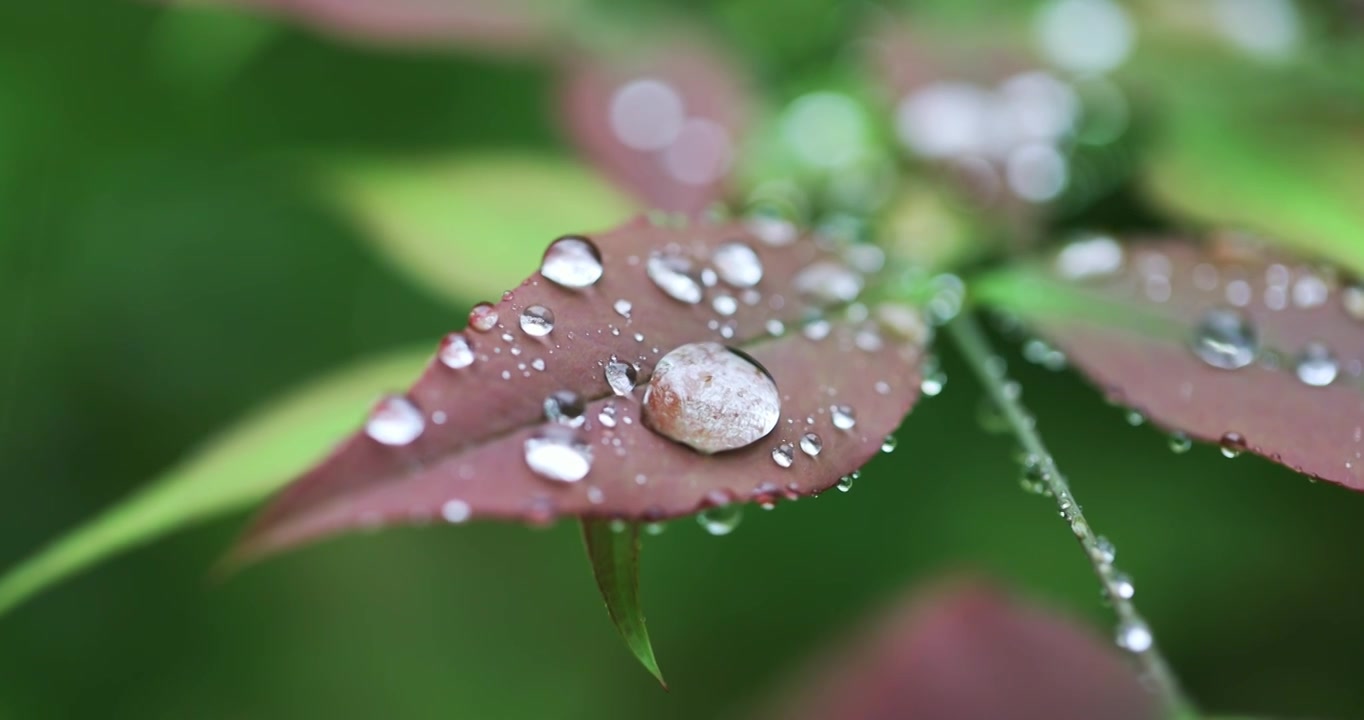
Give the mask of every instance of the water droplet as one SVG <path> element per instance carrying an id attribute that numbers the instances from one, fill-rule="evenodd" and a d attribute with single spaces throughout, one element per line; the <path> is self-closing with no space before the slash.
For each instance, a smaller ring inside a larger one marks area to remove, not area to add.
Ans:
<path id="1" fill-rule="evenodd" d="M 581 396 L 570 390 L 559 390 L 550 394 L 543 402 L 543 406 L 546 419 L 552 422 L 573 427 L 580 427 L 584 422 L 585 404 Z"/>
<path id="2" fill-rule="evenodd" d="M 765 328 L 769 335 L 775 337 L 782 335 L 785 330 L 785 325 L 780 319 L 773 318 L 766 321 Z"/>
<path id="3" fill-rule="evenodd" d="M 705 531 L 714 536 L 722 536 L 731 533 L 740 523 L 742 519 L 742 504 L 734 503 L 705 510 L 697 515 L 698 522 Z"/>
<path id="4" fill-rule="evenodd" d="M 1116 640 L 1119 647 L 1134 653 L 1144 653 L 1153 646 L 1153 636 L 1148 627 L 1143 623 L 1135 621 L 1129 621 L 1120 625 L 1117 631 Z"/>
<path id="5" fill-rule="evenodd" d="M 1355 319 L 1364 321 L 1364 286 L 1360 285 L 1349 285 L 1341 292 L 1342 305 L 1348 315 Z"/>
<path id="6" fill-rule="evenodd" d="M 612 360 L 606 364 L 604 371 L 605 377 L 612 391 L 619 396 L 627 396 L 634 390 L 637 378 L 637 370 L 633 365 L 623 362 Z"/>
<path id="7" fill-rule="evenodd" d="M 1257 337 L 1255 329 L 1248 319 L 1238 311 L 1226 309 L 1213 309 L 1206 313 L 1195 332 L 1192 348 L 1196 355 L 1210 366 L 1222 369 L 1237 369 L 1246 367 L 1253 362 L 1258 352 Z"/>
<path id="8" fill-rule="evenodd" d="M 1177 454 L 1184 454 L 1192 449 L 1193 443 L 1190 437 L 1183 433 L 1177 432 L 1170 435 L 1168 442 L 1171 451 Z"/>
<path id="9" fill-rule="evenodd" d="M 655 522 L 651 523 L 647 523 L 642 527 L 645 533 L 651 536 L 659 536 L 665 531 L 667 527 L 665 523 L 659 522 Z"/>
<path id="10" fill-rule="evenodd" d="M 538 434 L 525 440 L 524 447 L 524 458 L 530 469 L 540 477 L 560 482 L 571 483 L 580 481 L 589 473 L 592 463 L 592 450 L 573 431 L 563 427 L 546 427 Z"/>
<path id="11" fill-rule="evenodd" d="M 1066 365 L 1066 357 L 1062 352 L 1052 347 L 1043 340 L 1034 338 L 1025 342 L 1022 353 L 1024 358 L 1028 361 L 1053 371 L 1058 371 L 1064 369 Z"/>
<path id="12" fill-rule="evenodd" d="M 840 478 L 836 486 L 840 492 L 848 492 L 852 487 L 855 481 L 861 476 L 856 471 Z"/>
<path id="13" fill-rule="evenodd" d="M 830 411 L 833 424 L 837 429 L 844 430 L 851 430 L 856 424 L 855 410 L 849 406 L 840 404 L 831 406 Z"/>
<path id="14" fill-rule="evenodd" d="M 410 399 L 400 395 L 388 395 L 381 399 L 373 408 L 365 424 L 365 433 L 374 440 L 387 446 L 405 446 L 416 440 L 425 429 L 425 420 L 422 413 Z"/>
<path id="15" fill-rule="evenodd" d="M 656 253 L 650 255 L 646 263 L 646 273 L 655 285 L 671 298 L 689 304 L 696 304 L 701 301 L 703 293 L 702 284 L 690 260 L 684 256 L 674 252 Z"/>
<path id="16" fill-rule="evenodd" d="M 451 333 L 444 338 L 438 352 L 438 356 L 442 364 L 453 369 L 461 369 L 469 366 L 475 361 L 475 355 L 465 335 L 461 333 Z"/>
<path id="17" fill-rule="evenodd" d="M 760 259 L 752 248 L 742 242 L 727 242 L 720 245 L 713 253 L 712 261 L 721 280 L 732 286 L 742 288 L 750 288 L 758 284 L 763 275 L 763 267 Z"/>
<path id="18" fill-rule="evenodd" d="M 1308 385 L 1316 387 L 1325 387 L 1333 383 L 1339 374 L 1339 365 L 1330 350 L 1324 344 L 1313 342 L 1306 345 L 1297 360 L 1295 372 L 1299 380 Z"/>
<path id="19" fill-rule="evenodd" d="M 1055 268 L 1062 277 L 1071 280 L 1081 280 L 1112 275 L 1121 269 L 1124 263 L 1124 252 L 1122 246 L 1113 238 L 1104 234 L 1085 238 L 1069 243 L 1056 255 Z"/>
<path id="20" fill-rule="evenodd" d="M 874 328 L 863 328 L 856 333 L 854 337 L 854 345 L 859 349 L 865 352 L 876 352 L 881 350 L 884 346 L 881 335 Z"/>
<path id="21" fill-rule="evenodd" d="M 494 306 L 489 303 L 484 302 L 477 304 L 471 308 L 468 319 L 469 328 L 481 332 L 487 332 L 492 330 L 498 322 L 499 318 L 498 312 Z"/>
<path id="22" fill-rule="evenodd" d="M 893 435 L 887 435 L 880 447 L 882 453 L 892 453 L 898 445 L 898 439 Z"/>
<path id="23" fill-rule="evenodd" d="M 935 368 L 930 371 L 926 371 L 920 383 L 920 390 L 925 396 L 934 397 L 940 394 L 945 388 L 947 381 L 947 376 L 945 372 L 940 369 Z"/>
<path id="24" fill-rule="evenodd" d="M 444 503 L 441 508 L 441 515 L 443 519 L 452 524 L 460 524 L 465 522 L 471 517 L 472 513 L 471 508 L 467 502 L 457 499 L 451 499 Z"/>
<path id="25" fill-rule="evenodd" d="M 1049 495 L 1050 491 L 1048 483 L 1049 475 L 1043 460 L 1031 455 L 1023 460 L 1023 470 L 1020 480 L 1020 486 L 1025 492 L 1038 495 Z"/>
<path id="26" fill-rule="evenodd" d="M 546 369 L 546 365 L 545 361 L 541 358 L 536 358 L 531 361 L 531 367 L 538 371 L 543 371 Z"/>
<path id="27" fill-rule="evenodd" d="M 1138 427 L 1144 424 L 1146 419 L 1140 411 L 1132 409 L 1125 412 L 1124 418 L 1128 425 L 1134 427 Z"/>
<path id="28" fill-rule="evenodd" d="M 622 317 L 627 319 L 631 318 L 632 304 L 629 300 L 623 299 L 618 299 L 613 304 L 614 310 Z"/>
<path id="29" fill-rule="evenodd" d="M 579 236 L 566 236 L 558 239 L 548 247 L 542 260 L 541 271 L 542 276 L 560 286 L 572 289 L 586 288 L 596 283 L 604 273 L 599 251 L 589 239 Z"/>
<path id="30" fill-rule="evenodd" d="M 738 310 L 738 303 L 732 296 L 726 295 L 718 295 L 712 299 L 712 307 L 715 312 L 723 316 L 731 316 Z"/>
<path id="31" fill-rule="evenodd" d="M 802 329 L 802 334 L 808 339 L 812 341 L 818 341 L 822 340 L 828 336 L 831 330 L 831 326 L 828 321 L 821 319 L 816 319 L 804 325 Z"/>
<path id="32" fill-rule="evenodd" d="M 1100 561 L 1104 564 L 1110 564 L 1114 562 L 1116 558 L 1116 549 L 1113 543 L 1105 537 L 1099 536 L 1095 541 L 1095 551 Z"/>
<path id="33" fill-rule="evenodd" d="M 602 407 L 598 414 L 598 421 L 603 427 L 610 428 L 616 427 L 617 423 L 617 410 L 614 404 L 608 403 Z"/>
<path id="34" fill-rule="evenodd" d="M 554 313 L 549 309 L 540 305 L 533 305 L 526 308 L 520 316 L 520 328 L 527 334 L 534 337 L 544 337 L 553 331 L 555 320 Z"/>
<path id="35" fill-rule="evenodd" d="M 779 466 L 783 468 L 788 468 L 793 465 L 795 457 L 794 453 L 796 448 L 790 443 L 782 443 L 772 449 L 771 456 L 774 462 Z"/>
<path id="36" fill-rule="evenodd" d="M 800 440 L 800 449 L 806 454 L 812 457 L 816 456 L 821 452 L 823 445 L 821 438 L 815 433 L 805 433 Z"/>
<path id="37" fill-rule="evenodd" d="M 1235 458 L 1244 452 L 1247 446 L 1247 441 L 1240 433 L 1228 432 L 1222 436 L 1220 443 L 1220 448 L 1223 456 L 1230 459 Z"/>
<path id="38" fill-rule="evenodd" d="M 862 290 L 864 282 L 862 276 L 844 265 L 830 261 L 817 261 L 807 266 L 797 273 L 793 281 L 795 288 L 801 294 L 824 304 L 849 303 L 855 301 Z"/>
<path id="39" fill-rule="evenodd" d="M 1110 582 L 1110 591 L 1117 597 L 1123 599 L 1131 599 L 1135 593 L 1135 587 L 1129 576 L 1123 573 L 1115 573 Z"/>
<path id="40" fill-rule="evenodd" d="M 1294 305 L 1299 308 L 1310 308 L 1324 304 L 1329 296 L 1329 288 L 1326 282 L 1320 277 L 1311 273 L 1301 276 L 1293 286 L 1292 293 Z"/>
<path id="41" fill-rule="evenodd" d="M 644 396 L 643 414 L 646 424 L 657 433 L 706 454 L 746 447 L 770 433 L 779 421 L 781 408 L 779 392 L 769 373 L 750 356 L 717 343 L 703 342 L 679 346 L 658 361 Z"/>

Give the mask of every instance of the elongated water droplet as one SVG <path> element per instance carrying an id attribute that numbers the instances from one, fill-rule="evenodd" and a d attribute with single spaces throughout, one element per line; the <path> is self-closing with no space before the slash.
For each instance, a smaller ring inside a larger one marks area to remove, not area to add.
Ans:
<path id="1" fill-rule="evenodd" d="M 1196 355 L 1210 366 L 1222 369 L 1238 369 L 1246 367 L 1254 361 L 1258 351 L 1257 336 L 1255 329 L 1248 319 L 1238 311 L 1226 309 L 1214 309 L 1207 312 L 1196 329 L 1192 346 Z"/>
<path id="2" fill-rule="evenodd" d="M 584 422 L 585 404 L 581 396 L 570 390 L 558 390 L 546 397 L 543 406 L 546 419 L 551 422 L 572 427 L 580 427 Z"/>
<path id="3" fill-rule="evenodd" d="M 706 454 L 745 447 L 769 434 L 780 420 L 781 403 L 778 389 L 768 372 L 750 356 L 717 343 L 705 342 L 680 345 L 658 361 L 646 391 L 643 404 L 643 417 L 648 427 L 663 436 Z"/>
<path id="4" fill-rule="evenodd" d="M 1168 441 L 1171 451 L 1177 454 L 1183 454 L 1191 450 L 1193 443 L 1190 437 L 1184 433 L 1176 432 L 1170 435 Z"/>
<path id="5" fill-rule="evenodd" d="M 772 449 L 771 456 L 774 462 L 779 466 L 783 468 L 788 468 L 793 465 L 795 457 L 794 453 L 795 449 L 791 443 L 782 443 Z"/>
<path id="6" fill-rule="evenodd" d="M 499 320 L 499 314 L 495 307 L 489 303 L 484 302 L 477 304 L 471 308 L 468 319 L 469 328 L 481 332 L 491 331 L 497 324 Z"/>
<path id="7" fill-rule="evenodd" d="M 687 304 L 696 304 L 701 301 L 703 294 L 703 286 L 691 260 L 678 253 L 668 252 L 666 253 L 653 253 L 646 262 L 646 272 L 651 281 L 671 298 Z"/>
<path id="8" fill-rule="evenodd" d="M 425 429 L 425 419 L 422 413 L 411 400 L 401 395 L 388 395 L 381 399 L 373 408 L 365 424 L 365 433 L 374 440 L 387 446 L 405 446 L 416 440 Z"/>
<path id="9" fill-rule="evenodd" d="M 1153 637 L 1148 627 L 1144 623 L 1132 621 L 1121 624 L 1117 630 L 1116 639 L 1118 646 L 1133 653 L 1144 653 L 1153 646 Z"/>
<path id="10" fill-rule="evenodd" d="M 806 433 L 801 437 L 799 445 L 802 452 L 812 457 L 816 456 L 822 451 L 823 445 L 821 438 L 816 433 Z"/>
<path id="11" fill-rule="evenodd" d="M 851 430 L 856 424 L 856 418 L 854 409 L 848 405 L 835 405 L 830 408 L 832 422 L 837 429 L 844 430 Z"/>
<path id="12" fill-rule="evenodd" d="M 613 393 L 619 396 L 629 395 L 635 388 L 637 377 L 637 371 L 635 367 L 628 363 L 612 360 L 607 363 L 604 370 L 605 377 Z"/>
<path id="13" fill-rule="evenodd" d="M 716 295 L 712 301 L 712 307 L 717 314 L 724 316 L 731 316 L 738 310 L 738 303 L 732 296 L 726 295 Z"/>
<path id="14" fill-rule="evenodd" d="M 553 331 L 555 320 L 554 313 L 549 309 L 540 305 L 533 305 L 526 308 L 520 316 L 520 327 L 525 333 L 534 337 L 544 337 Z"/>
<path id="15" fill-rule="evenodd" d="M 731 533 L 741 522 L 743 509 L 741 504 L 735 503 L 705 510 L 697 515 L 698 522 L 705 531 L 714 536 L 722 536 Z"/>
<path id="16" fill-rule="evenodd" d="M 1111 275 L 1122 268 L 1124 261 L 1124 252 L 1122 246 L 1110 236 L 1095 235 L 1069 243 L 1056 256 L 1056 270 L 1062 277 L 1071 280 L 1080 280 Z"/>
<path id="17" fill-rule="evenodd" d="M 1228 432 L 1222 436 L 1220 443 L 1220 448 L 1223 456 L 1230 459 L 1235 458 L 1244 452 L 1247 446 L 1247 441 L 1240 433 Z"/>
<path id="18" fill-rule="evenodd" d="M 608 403 L 602 407 L 598 414 L 598 421 L 603 427 L 610 428 L 616 427 L 617 423 L 617 410 L 614 404 Z"/>
<path id="19" fill-rule="evenodd" d="M 438 354 L 441 363 L 452 369 L 461 369 L 469 366 L 475 361 L 475 355 L 465 335 L 461 333 L 449 333 L 442 342 Z"/>
<path id="20" fill-rule="evenodd" d="M 844 265 L 830 261 L 817 261 L 807 266 L 797 273 L 793 281 L 796 289 L 800 294 L 825 304 L 848 303 L 855 301 L 862 290 L 864 282 L 862 276 Z"/>
<path id="21" fill-rule="evenodd" d="M 742 242 L 727 242 L 720 245 L 712 255 L 712 261 L 721 280 L 732 286 L 740 288 L 749 288 L 758 284 L 763 275 L 763 267 L 760 259 L 752 248 Z"/>
<path id="22" fill-rule="evenodd" d="M 579 289 L 591 286 L 601 278 L 603 271 L 600 253 L 594 244 L 587 238 L 579 236 L 566 236 L 558 239 L 548 247 L 542 261 L 541 273 L 545 278 L 564 288 Z"/>
<path id="23" fill-rule="evenodd" d="M 540 477 L 558 482 L 571 483 L 581 481 L 590 471 L 593 459 L 591 449 L 576 433 L 566 427 L 546 427 L 538 434 L 525 440 L 524 447 L 524 459 L 530 469 Z"/>
<path id="24" fill-rule="evenodd" d="M 1330 350 L 1321 343 L 1314 342 L 1306 345 L 1296 361 L 1295 374 L 1302 383 L 1315 387 L 1323 387 L 1328 386 L 1336 380 L 1339 372 L 1339 365 Z"/>

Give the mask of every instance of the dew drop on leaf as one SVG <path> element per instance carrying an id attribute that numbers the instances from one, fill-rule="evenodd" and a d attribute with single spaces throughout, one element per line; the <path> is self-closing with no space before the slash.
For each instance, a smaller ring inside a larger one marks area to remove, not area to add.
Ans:
<path id="1" fill-rule="evenodd" d="M 1183 433 L 1177 432 L 1170 435 L 1168 439 L 1169 448 L 1176 454 L 1182 454 L 1186 453 L 1192 449 L 1193 443 L 1190 437 Z"/>
<path id="2" fill-rule="evenodd" d="M 742 519 L 742 504 L 734 503 L 705 510 L 697 515 L 698 522 L 705 531 L 714 536 L 722 536 L 731 533 L 740 523 Z"/>
<path id="3" fill-rule="evenodd" d="M 617 314 L 626 319 L 630 319 L 633 306 L 629 300 L 623 299 L 618 299 L 613 304 L 613 308 Z"/>
<path id="4" fill-rule="evenodd" d="M 802 329 L 802 334 L 808 339 L 812 341 L 818 341 L 822 340 L 828 336 L 831 330 L 831 325 L 827 320 L 821 319 L 817 319 L 810 322 L 806 323 Z"/>
<path id="5" fill-rule="evenodd" d="M 551 422 L 572 427 L 580 427 L 584 421 L 585 404 L 581 396 L 570 390 L 558 390 L 546 397 L 543 404 L 545 417 Z"/>
<path id="6" fill-rule="evenodd" d="M 816 456 L 821 452 L 823 445 L 821 438 L 815 433 L 805 433 L 800 440 L 799 444 L 801 451 L 812 457 Z"/>
<path id="7" fill-rule="evenodd" d="M 845 493 L 850 491 L 855 481 L 860 477 L 860 473 L 856 471 L 841 477 L 835 487 L 841 492 Z"/>
<path id="8" fill-rule="evenodd" d="M 1122 247 L 1114 238 L 1103 235 L 1096 235 L 1074 241 L 1065 246 L 1056 256 L 1055 267 L 1057 272 L 1061 277 L 1071 280 L 1080 280 L 1111 275 L 1122 268 L 1124 261 L 1124 252 Z"/>
<path id="9" fill-rule="evenodd" d="M 1095 542 L 1096 550 L 1099 560 L 1104 564 L 1112 564 L 1116 558 L 1116 549 L 1113 543 L 1107 537 L 1099 536 Z"/>
<path id="10" fill-rule="evenodd" d="M 1135 587 L 1129 576 L 1124 573 L 1116 573 L 1113 577 L 1110 586 L 1111 592 L 1117 597 L 1123 599 L 1130 599 L 1134 597 L 1135 593 Z"/>
<path id="11" fill-rule="evenodd" d="M 842 430 L 851 430 L 856 424 L 856 418 L 854 409 L 848 405 L 833 405 L 830 409 L 832 421 L 836 428 Z"/>
<path id="12" fill-rule="evenodd" d="M 471 517 L 472 511 L 468 503 L 462 500 L 456 499 L 452 499 L 441 505 L 441 517 L 446 521 L 453 524 L 458 524 L 466 522 Z"/>
<path id="13" fill-rule="evenodd" d="M 631 364 L 612 359 L 605 365 L 604 374 L 610 388 L 616 396 L 625 396 L 630 394 L 635 388 L 637 377 L 637 371 Z"/>
<path id="14" fill-rule="evenodd" d="M 469 366 L 475 361 L 475 355 L 467 339 L 463 333 L 451 333 L 444 338 L 438 352 L 438 356 L 442 364 L 453 369 L 461 369 Z"/>
<path id="15" fill-rule="evenodd" d="M 1341 293 L 1341 301 L 1346 313 L 1356 320 L 1364 321 L 1364 286 L 1358 285 L 1350 285 L 1343 289 Z"/>
<path id="16" fill-rule="evenodd" d="M 758 284 L 763 275 L 763 267 L 760 259 L 754 250 L 746 244 L 738 242 L 728 242 L 720 245 L 713 253 L 712 260 L 720 279 L 732 286 L 740 288 L 750 288 Z"/>
<path id="17" fill-rule="evenodd" d="M 524 447 L 524 457 L 528 467 L 540 477 L 558 482 L 571 483 L 580 481 L 589 473 L 592 463 L 592 450 L 570 429 L 563 427 L 546 427 L 538 434 L 525 440 Z"/>
<path id="18" fill-rule="evenodd" d="M 783 468 L 788 468 L 793 465 L 795 458 L 795 449 L 793 445 L 789 443 L 782 443 L 772 449 L 771 456 L 774 462 L 779 466 Z"/>
<path id="19" fill-rule="evenodd" d="M 520 316 L 520 327 L 527 334 L 534 337 L 543 337 L 551 333 L 554 327 L 555 319 L 553 311 L 541 305 L 533 305 L 526 308 Z"/>
<path id="20" fill-rule="evenodd" d="M 1339 372 L 1339 365 L 1329 348 L 1320 343 L 1314 342 L 1306 345 L 1296 362 L 1295 373 L 1299 380 L 1305 384 L 1315 387 L 1323 387 L 1328 386 L 1335 381 Z"/>
<path id="21" fill-rule="evenodd" d="M 405 446 L 416 440 L 425 429 L 425 420 L 420 410 L 406 397 L 398 395 L 387 395 L 374 406 L 365 424 L 365 433 L 374 440 L 387 446 Z"/>
<path id="22" fill-rule="evenodd" d="M 1242 313 L 1228 309 L 1212 309 L 1207 312 L 1195 330 L 1192 346 L 1194 353 L 1207 364 L 1213 367 L 1227 370 L 1244 368 L 1253 362 L 1258 352 L 1257 334 L 1254 327 Z"/>
<path id="23" fill-rule="evenodd" d="M 781 335 L 785 332 L 785 324 L 779 319 L 773 318 L 766 321 L 765 328 L 768 334 L 773 337 L 777 337 Z"/>
<path id="24" fill-rule="evenodd" d="M 717 343 L 704 342 L 680 345 L 658 361 L 646 390 L 642 411 L 645 424 L 656 433 L 706 454 L 745 447 L 768 435 L 779 422 L 781 406 L 778 389 L 768 372 L 750 356 Z"/>
<path id="25" fill-rule="evenodd" d="M 1120 625 L 1117 631 L 1116 640 L 1119 647 L 1134 653 L 1144 653 L 1153 646 L 1153 637 L 1151 631 L 1143 622 L 1128 621 Z"/>
<path id="26" fill-rule="evenodd" d="M 548 247 L 542 260 L 541 271 L 542 276 L 560 286 L 572 289 L 579 289 L 593 286 L 603 275 L 603 268 L 599 251 L 589 239 L 579 236 L 566 236 L 558 239 Z"/>
<path id="27" fill-rule="evenodd" d="M 883 441 L 880 447 L 881 452 L 889 454 L 893 452 L 898 447 L 898 439 L 893 435 L 887 435 Z"/>
<path id="28" fill-rule="evenodd" d="M 617 423 L 617 411 L 614 404 L 608 403 L 602 407 L 598 414 L 597 420 L 603 427 L 610 428 L 616 427 Z"/>
<path id="29" fill-rule="evenodd" d="M 1228 432 L 1221 437 L 1220 444 L 1220 448 L 1223 456 L 1229 459 L 1235 458 L 1242 454 L 1245 450 L 1247 445 L 1245 438 L 1238 433 L 1232 432 Z"/>
<path id="30" fill-rule="evenodd" d="M 483 302 L 475 305 L 470 311 L 468 321 L 469 327 L 480 332 L 487 332 L 492 330 L 497 325 L 499 318 L 498 312 L 494 306 L 489 303 Z"/>
<path id="31" fill-rule="evenodd" d="M 701 301 L 703 293 L 702 284 L 690 260 L 675 252 L 657 252 L 650 255 L 646 263 L 646 273 L 653 283 L 671 298 L 687 304 L 696 304 Z"/>
<path id="32" fill-rule="evenodd" d="M 712 303 L 712 307 L 715 312 L 723 316 L 731 316 L 738 310 L 738 302 L 731 296 L 722 294 L 713 298 Z"/>
<path id="33" fill-rule="evenodd" d="M 802 295 L 826 304 L 841 303 L 850 303 L 856 300 L 862 290 L 864 281 L 860 274 L 841 264 L 829 261 L 816 261 L 798 272 L 793 281 L 795 289 Z"/>

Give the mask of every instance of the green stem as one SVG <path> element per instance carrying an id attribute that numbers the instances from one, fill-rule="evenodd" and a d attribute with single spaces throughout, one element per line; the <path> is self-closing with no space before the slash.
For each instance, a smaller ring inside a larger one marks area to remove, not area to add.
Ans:
<path id="1" fill-rule="evenodd" d="M 1084 551 L 1110 600 L 1119 623 L 1119 636 L 1130 631 L 1137 633 L 1130 648 L 1140 664 L 1148 686 L 1159 695 L 1171 717 L 1197 717 L 1192 705 L 1184 696 L 1164 657 L 1160 653 L 1146 623 L 1131 600 L 1130 584 L 1115 568 L 1112 562 L 1112 550 L 1103 546 L 1084 515 L 1069 485 L 1044 445 L 1035 426 L 1035 419 L 1020 402 L 1017 384 L 1007 379 L 1002 366 L 973 316 L 968 311 L 962 313 L 947 326 L 949 332 L 1023 447 L 1038 476 L 1045 485 Z"/>

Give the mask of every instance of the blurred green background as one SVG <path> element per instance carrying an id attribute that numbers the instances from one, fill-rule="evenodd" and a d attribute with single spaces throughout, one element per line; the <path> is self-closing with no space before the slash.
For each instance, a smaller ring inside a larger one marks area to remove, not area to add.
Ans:
<path id="1" fill-rule="evenodd" d="M 0 567 L 6 567 L 143 484 L 244 412 L 296 384 L 380 350 L 429 342 L 465 321 L 462 313 L 428 294 L 376 257 L 357 228 L 293 172 L 300 154 L 525 150 L 567 154 L 552 107 L 553 71 L 538 60 L 399 52 L 349 43 L 233 13 L 183 14 L 149 3 L 46 0 L 0 4 Z M 740 717 L 778 688 L 783 676 L 892 592 L 950 570 L 980 569 L 1110 631 L 1096 581 L 1049 502 L 1020 492 L 1011 441 L 979 432 L 978 392 L 950 348 L 943 348 L 948 390 L 922 403 L 901 427 L 898 451 L 874 460 L 851 491 L 749 512 L 735 534 L 716 539 L 685 519 L 645 542 L 644 593 L 654 643 L 673 690 L 665 694 L 637 667 L 607 622 L 571 522 L 546 531 L 487 524 L 352 536 L 292 553 L 217 584 L 206 573 L 245 520 L 236 515 L 118 558 L 0 618 L 0 717 L 258 718 L 273 717 L 665 718 Z M 1191 694 L 1212 712 L 1364 717 L 1364 625 L 1359 530 L 1364 524 L 1364 499 L 1250 457 L 1228 462 L 1210 447 L 1176 457 L 1156 430 L 1132 427 L 1079 377 L 1026 365 L 1009 351 L 1027 398 L 1093 522 L 1118 546 L 1118 564 L 1135 578 L 1138 601 Z M 779 85 L 813 84 L 854 21 L 830 1 L 741 0 L 693 7 Z M 1149 223 L 1145 203 L 1119 192 L 1094 211 L 1114 225 Z M 521 276 L 535 269 L 538 253 L 506 258 Z M 1326 26 L 1348 13 L 1335 5 L 1306 19 Z"/>

